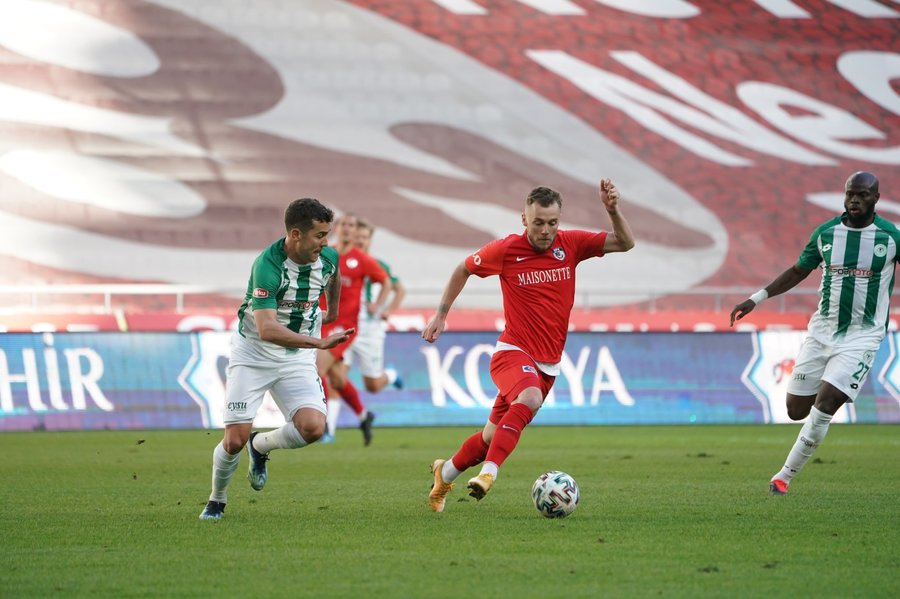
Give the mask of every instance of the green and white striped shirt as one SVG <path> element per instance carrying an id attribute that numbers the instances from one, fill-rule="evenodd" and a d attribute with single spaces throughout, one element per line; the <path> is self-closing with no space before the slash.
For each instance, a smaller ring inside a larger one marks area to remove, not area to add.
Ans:
<path id="1" fill-rule="evenodd" d="M 303 265 L 295 263 L 286 255 L 282 239 L 270 246 L 257 257 L 253 264 L 244 300 L 238 311 L 239 326 L 237 332 L 241 339 L 237 339 L 233 351 L 239 348 L 242 362 L 261 360 L 286 360 L 295 359 L 298 353 L 308 353 L 314 357 L 314 351 L 283 347 L 260 339 L 253 312 L 259 309 L 275 309 L 278 322 L 296 333 L 317 337 L 321 337 L 321 311 L 319 307 L 319 300 L 328 282 L 338 269 L 338 255 L 334 248 L 328 247 L 324 248 L 315 262 Z"/>
<path id="2" fill-rule="evenodd" d="M 889 304 L 893 288 L 900 236 L 900 232 L 894 224 L 876 215 L 873 224 L 861 229 L 854 229 L 844 224 L 841 217 L 837 217 L 817 227 L 799 258 L 797 264 L 807 269 L 824 268 L 819 289 L 820 297 L 819 305 L 809 322 L 809 333 L 822 343 L 832 344 L 836 341 L 863 336 L 884 336 L 888 324 Z"/>

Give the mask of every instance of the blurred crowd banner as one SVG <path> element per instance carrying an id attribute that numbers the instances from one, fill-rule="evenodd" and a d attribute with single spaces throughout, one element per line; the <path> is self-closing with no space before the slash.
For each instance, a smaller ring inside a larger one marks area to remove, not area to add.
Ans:
<path id="1" fill-rule="evenodd" d="M 611 224 L 597 196 L 597 182 L 609 176 L 622 193 L 622 207 L 638 242 L 633 251 L 579 265 L 579 307 L 594 308 L 653 304 L 660 310 L 710 310 L 704 287 L 758 288 L 795 261 L 815 227 L 843 211 L 843 186 L 852 171 L 870 170 L 880 177 L 879 214 L 895 223 L 900 217 L 900 3 L 893 0 L 95 0 L 1 0 L 0 5 L 0 285 L 170 284 L 209 289 L 242 289 L 255 256 L 283 234 L 283 210 L 295 197 L 316 196 L 340 213 L 363 215 L 377 228 L 372 249 L 408 287 L 407 307 L 436 306 L 449 273 L 468 255 L 495 238 L 520 231 L 523 200 L 536 185 L 551 186 L 564 196 L 563 227 L 607 230 Z M 80 311 L 96 302 L 80 296 L 55 297 L 46 289 L 17 300 L 0 295 L 0 309 L 35 305 Z M 495 280 L 471 278 L 456 308 L 501 310 Z M 154 293 L 132 301 L 137 313 L 166 309 L 173 297 Z M 234 311 L 236 298 L 202 293 L 203 306 Z M 800 285 L 814 293 L 818 275 Z"/>
<path id="2" fill-rule="evenodd" d="M 226 368 L 231 332 L 160 333 L 45 333 L 0 334 L 0 431 L 197 428 L 221 428 Z M 783 397 L 803 332 L 759 332 L 751 333 L 571 333 L 562 362 L 562 373 L 534 424 L 541 425 L 688 424 L 739 424 L 788 422 Z M 362 397 L 377 416 L 377 425 L 387 427 L 461 425 L 479 427 L 485 422 L 496 391 L 487 371 L 497 333 L 447 333 L 434 345 L 426 344 L 417 333 L 388 333 L 386 360 L 399 371 L 405 386 Z M 900 334 L 891 331 L 882 346 L 858 400 L 839 411 L 836 422 L 900 423 Z M 254 422 L 260 428 L 279 426 L 284 421 L 269 397 Z M 348 410 L 342 410 L 340 426 L 356 426 Z"/>

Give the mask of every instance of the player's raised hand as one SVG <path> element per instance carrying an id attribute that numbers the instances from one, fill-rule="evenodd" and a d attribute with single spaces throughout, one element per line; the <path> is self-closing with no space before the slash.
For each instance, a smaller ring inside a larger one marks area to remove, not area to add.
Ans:
<path id="1" fill-rule="evenodd" d="M 355 331 L 354 327 L 333 333 L 327 337 L 322 339 L 322 343 L 320 349 L 330 349 L 342 343 L 347 342 Z"/>
<path id="2" fill-rule="evenodd" d="M 620 195 L 618 190 L 609 178 L 605 178 L 600 181 L 599 190 L 599 196 L 605 207 L 608 212 L 615 212 L 618 206 L 618 202 Z"/>

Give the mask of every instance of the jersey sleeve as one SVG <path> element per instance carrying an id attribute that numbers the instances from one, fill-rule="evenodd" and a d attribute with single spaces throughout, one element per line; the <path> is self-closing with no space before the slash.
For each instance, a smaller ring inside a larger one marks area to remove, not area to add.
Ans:
<path id="1" fill-rule="evenodd" d="M 508 245 L 505 239 L 490 242 L 465 259 L 465 264 L 467 269 L 473 274 L 482 278 L 493 275 L 501 274 L 503 261 Z"/>
<path id="2" fill-rule="evenodd" d="M 603 250 L 608 233 L 607 231 L 593 232 L 581 230 L 569 230 L 565 232 L 566 237 L 574 247 L 578 262 L 593 257 L 601 257 L 605 254 Z"/>
<path id="3" fill-rule="evenodd" d="M 254 310 L 263 309 L 277 309 L 276 295 L 281 283 L 281 271 L 267 256 L 260 256 L 254 263 L 251 272 L 250 285 L 251 289 L 251 305 Z"/>
<path id="4" fill-rule="evenodd" d="M 818 267 L 822 260 L 822 256 L 818 247 L 819 229 L 817 229 L 811 236 L 807 244 L 801 253 L 797 261 L 797 265 L 809 270 L 813 270 Z"/>

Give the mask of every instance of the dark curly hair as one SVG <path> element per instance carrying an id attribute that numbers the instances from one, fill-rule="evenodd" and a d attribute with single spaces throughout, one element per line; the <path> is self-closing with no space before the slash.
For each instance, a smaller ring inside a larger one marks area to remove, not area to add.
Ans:
<path id="1" fill-rule="evenodd" d="M 331 223 L 334 217 L 334 212 L 314 198 L 303 198 L 292 201 L 285 212 L 285 226 L 287 231 L 296 228 L 303 232 L 310 230 L 313 226 L 313 221 Z"/>

